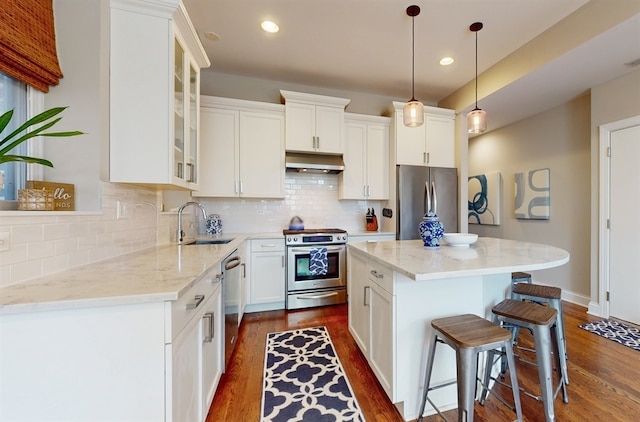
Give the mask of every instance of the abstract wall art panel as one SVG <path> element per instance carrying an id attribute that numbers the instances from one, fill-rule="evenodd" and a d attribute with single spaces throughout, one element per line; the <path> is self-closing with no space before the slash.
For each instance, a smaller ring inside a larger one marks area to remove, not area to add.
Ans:
<path id="1" fill-rule="evenodd" d="M 493 225 L 500 225 L 501 185 L 501 176 L 500 172 L 492 172 L 468 177 L 468 222 L 472 224 Z"/>
<path id="2" fill-rule="evenodd" d="M 548 220 L 550 217 L 550 168 L 525 171 L 514 174 L 515 183 L 515 196 L 514 203 L 515 217 L 518 219 L 527 219 Z"/>

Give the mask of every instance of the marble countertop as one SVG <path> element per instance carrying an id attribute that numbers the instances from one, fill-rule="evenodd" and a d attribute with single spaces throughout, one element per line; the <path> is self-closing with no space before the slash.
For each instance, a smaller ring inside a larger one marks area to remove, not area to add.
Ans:
<path id="1" fill-rule="evenodd" d="M 559 266 L 568 262 L 570 257 L 568 252 L 559 248 L 541 244 L 494 238 L 481 237 L 473 244 L 468 247 L 459 247 L 443 244 L 437 248 L 424 248 L 422 240 L 363 242 L 348 244 L 348 252 L 362 254 L 410 278 L 418 281 L 513 272 L 538 270 Z"/>
<path id="2" fill-rule="evenodd" d="M 209 245 L 164 245 L 106 260 L 31 280 L 0 288 L 0 315 L 7 314 L 79 308 L 165 301 L 177 299 L 219 262 L 236 249 L 246 239 L 246 235 L 235 235 L 234 240 L 227 244 Z"/>

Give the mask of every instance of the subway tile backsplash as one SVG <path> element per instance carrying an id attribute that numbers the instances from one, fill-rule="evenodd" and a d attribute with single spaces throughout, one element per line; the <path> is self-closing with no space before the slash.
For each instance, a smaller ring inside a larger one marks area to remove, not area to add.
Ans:
<path id="1" fill-rule="evenodd" d="M 0 214 L 0 232 L 9 233 L 10 250 L 0 252 L 0 287 L 144 249 L 176 240 L 177 217 L 175 213 L 162 212 L 162 192 L 152 189 L 102 183 L 102 210 L 97 212 L 63 213 L 27 212 Z M 380 201 L 338 200 L 337 175 L 330 175 L 287 173 L 285 199 L 194 198 L 205 206 L 208 214 L 215 213 L 220 215 L 223 223 L 223 232 L 230 233 L 280 232 L 287 227 L 291 218 L 296 215 L 302 218 L 306 228 L 335 227 L 353 231 L 365 230 L 364 214 L 368 207 L 373 207 L 381 214 Z M 185 227 L 204 234 L 204 225 L 190 207 L 185 214 Z M 117 219 L 117 201 L 124 203 L 128 209 L 127 217 Z"/>

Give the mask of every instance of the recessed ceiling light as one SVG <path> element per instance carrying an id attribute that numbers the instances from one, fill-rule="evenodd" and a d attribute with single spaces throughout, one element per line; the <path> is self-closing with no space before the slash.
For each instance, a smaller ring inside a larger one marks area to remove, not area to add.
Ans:
<path id="1" fill-rule="evenodd" d="M 265 20 L 261 24 L 261 28 L 265 31 L 271 33 L 275 33 L 279 31 L 279 26 L 275 23 L 274 22 Z"/>
<path id="2" fill-rule="evenodd" d="M 218 41 L 220 40 L 220 36 L 216 33 L 212 31 L 209 31 L 204 33 L 205 38 L 211 41 Z"/>
<path id="3" fill-rule="evenodd" d="M 445 57 L 441 59 L 439 63 L 441 64 L 439 65 L 446 66 L 452 64 L 454 61 L 455 60 L 451 57 Z"/>

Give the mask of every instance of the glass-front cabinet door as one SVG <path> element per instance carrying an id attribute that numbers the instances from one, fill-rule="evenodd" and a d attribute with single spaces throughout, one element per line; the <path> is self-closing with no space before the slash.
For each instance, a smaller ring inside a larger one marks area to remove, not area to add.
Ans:
<path id="1" fill-rule="evenodd" d="M 173 170 L 174 178 L 182 180 L 186 180 L 185 173 L 185 161 L 186 157 L 185 146 L 185 127 L 186 105 L 184 100 L 185 86 L 185 52 L 177 38 L 174 42 L 174 102 L 174 157 Z"/>
<path id="2" fill-rule="evenodd" d="M 198 157 L 198 95 L 199 91 L 198 82 L 198 72 L 194 66 L 190 64 L 188 67 L 189 69 L 189 123 L 188 127 L 189 147 L 188 163 L 186 165 L 188 171 L 186 177 L 187 182 L 194 184 L 198 183 L 197 173 Z"/>

